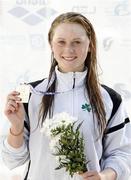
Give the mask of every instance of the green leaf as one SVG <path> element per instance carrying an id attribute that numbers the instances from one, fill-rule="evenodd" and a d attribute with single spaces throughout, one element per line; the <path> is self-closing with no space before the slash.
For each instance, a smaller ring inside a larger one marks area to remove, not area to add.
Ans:
<path id="1" fill-rule="evenodd" d="M 76 121 L 72 123 L 71 123 L 66 126 L 66 125 L 60 127 L 56 127 L 56 128 L 52 130 L 52 135 L 53 133 L 54 137 L 61 133 L 60 139 L 59 142 L 59 146 L 55 146 L 57 154 L 56 152 L 54 155 L 59 157 L 59 166 L 55 169 L 58 170 L 62 168 L 65 168 L 66 171 L 69 172 L 70 176 L 73 177 L 74 173 L 79 172 L 85 172 L 86 166 L 86 162 L 87 164 L 86 158 L 84 154 L 84 141 L 83 137 L 80 133 L 80 131 L 79 131 L 83 122 L 83 121 L 79 124 L 77 125 L 76 129 L 74 128 Z M 65 158 L 64 160 L 61 156 L 64 156 Z M 83 107 L 85 108 L 84 104 Z"/>

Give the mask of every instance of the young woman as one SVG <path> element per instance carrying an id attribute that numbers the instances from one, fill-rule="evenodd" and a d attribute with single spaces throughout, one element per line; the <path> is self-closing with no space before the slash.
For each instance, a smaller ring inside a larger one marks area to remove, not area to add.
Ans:
<path id="1" fill-rule="evenodd" d="M 129 118 L 126 112 L 120 95 L 113 90 L 99 83 L 97 69 L 96 46 L 96 38 L 94 30 L 88 19 L 81 14 L 72 12 L 68 12 L 57 17 L 53 22 L 49 31 L 48 37 L 50 46 L 52 51 L 52 61 L 49 76 L 48 78 L 40 82 L 35 88 L 36 91 L 48 92 L 42 96 L 32 93 L 29 103 L 29 119 L 25 114 L 24 108 L 19 97 L 19 93 L 15 91 L 11 92 L 8 96 L 5 108 L 5 113 L 11 124 L 10 130 L 7 138 L 3 144 L 3 159 L 8 167 L 12 169 L 23 164 L 28 161 L 30 162 L 26 172 L 25 179 L 32 180 L 71 180 L 69 179 L 80 180 L 127 180 L 129 177 L 131 169 L 131 127 Z M 67 112 L 72 116 L 77 117 L 78 121 L 83 121 L 82 128 L 82 132 L 84 137 L 85 147 L 85 154 L 89 162 L 88 162 L 87 167 L 88 171 L 76 176 L 72 178 L 69 175 L 64 169 L 55 170 L 56 165 L 54 156 L 51 154 L 49 146 L 49 139 L 41 134 L 40 129 L 42 124 L 47 117 L 51 119 L 56 113 Z M 89 111 L 88 107 L 84 109 L 85 105 L 91 106 Z M 30 129 L 26 126 L 30 123 Z"/>

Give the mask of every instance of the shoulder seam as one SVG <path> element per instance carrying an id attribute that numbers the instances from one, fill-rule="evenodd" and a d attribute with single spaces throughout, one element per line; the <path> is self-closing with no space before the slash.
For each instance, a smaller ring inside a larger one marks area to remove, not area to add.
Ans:
<path id="1" fill-rule="evenodd" d="M 122 101 L 121 95 L 111 88 L 107 86 L 102 84 L 101 86 L 106 90 L 110 97 L 113 104 L 113 106 L 110 118 L 108 120 L 107 126 L 108 125 L 110 121 L 117 111 L 120 106 L 120 105 Z"/>

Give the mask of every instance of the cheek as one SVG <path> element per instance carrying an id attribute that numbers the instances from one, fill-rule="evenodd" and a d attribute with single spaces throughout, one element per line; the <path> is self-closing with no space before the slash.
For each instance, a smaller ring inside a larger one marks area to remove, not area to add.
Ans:
<path id="1" fill-rule="evenodd" d="M 87 48 L 82 48 L 82 49 L 77 51 L 77 54 L 80 54 L 78 55 L 85 58 L 87 56 L 88 52 L 88 48 L 86 47 Z"/>
<path id="2" fill-rule="evenodd" d="M 53 45 L 52 50 L 54 54 L 55 55 L 56 55 L 60 54 L 61 50 L 59 47 L 55 46 L 54 47 Z"/>

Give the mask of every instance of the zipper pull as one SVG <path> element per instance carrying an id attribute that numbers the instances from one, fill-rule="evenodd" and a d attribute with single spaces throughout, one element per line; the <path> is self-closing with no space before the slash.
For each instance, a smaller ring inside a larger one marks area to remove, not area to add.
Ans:
<path id="1" fill-rule="evenodd" d="M 75 87 L 75 71 L 73 74 L 73 90 Z"/>

